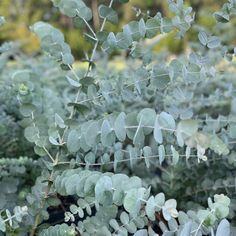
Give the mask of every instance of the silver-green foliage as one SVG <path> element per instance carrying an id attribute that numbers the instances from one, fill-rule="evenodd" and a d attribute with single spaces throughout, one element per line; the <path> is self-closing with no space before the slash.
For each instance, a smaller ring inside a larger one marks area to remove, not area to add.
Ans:
<path id="1" fill-rule="evenodd" d="M 73 64 L 74 60 L 74 59 L 71 53 L 71 49 L 70 49 L 69 45 L 64 42 L 64 36 L 61 32 L 50 25 L 44 22 L 37 22 L 36 24 L 31 27 L 32 31 L 36 33 L 40 39 L 42 44 L 42 47 L 52 58 L 61 63 L 62 68 L 67 68 L 67 65 L 69 65 Z"/>
<path id="2" fill-rule="evenodd" d="M 194 233 L 197 231 L 207 234 L 218 220 L 225 218 L 228 214 L 230 201 L 228 197 L 224 196 L 223 194 L 214 196 L 214 202 L 209 198 L 208 200 L 209 208 L 205 210 L 200 210 L 197 212 L 189 211 L 187 214 L 176 211 L 177 203 L 175 199 L 170 199 L 166 200 L 164 194 L 160 193 L 155 196 L 150 195 L 150 188 L 143 188 L 141 179 L 134 176 L 130 178 L 123 174 L 101 173 L 101 172 L 78 169 L 63 171 L 62 175 L 57 177 L 55 181 L 55 188 L 57 192 L 63 196 L 71 195 L 75 195 L 79 197 L 77 202 L 78 206 L 72 205 L 70 209 L 71 212 L 66 212 L 66 217 L 73 222 L 76 220 L 74 216 L 78 215 L 82 219 L 86 213 L 89 216 L 83 221 L 78 223 L 78 227 L 74 226 L 83 235 L 110 235 L 117 234 L 126 235 L 129 233 L 135 233 L 137 229 L 141 229 L 151 221 L 155 221 L 158 216 L 164 218 L 159 223 L 163 232 L 167 230 L 164 226 L 166 221 L 168 221 L 168 228 L 172 231 L 181 233 L 186 223 L 191 222 L 191 232 Z M 97 212 L 94 216 L 91 216 L 93 207 L 95 207 Z M 180 225 L 177 224 L 176 217 L 179 221 Z"/>
<path id="3" fill-rule="evenodd" d="M 7 225 L 9 224 L 10 227 L 14 229 L 20 228 L 19 227 L 19 223 L 21 223 L 23 217 L 28 214 L 28 210 L 27 206 L 19 207 L 21 206 L 16 206 L 13 211 L 13 215 L 7 208 L 5 212 L 1 212 L 0 219 L 0 231 L 2 232 L 6 232 Z"/>
<path id="4" fill-rule="evenodd" d="M 71 227 L 69 227 L 69 226 L 65 224 L 60 224 L 62 225 L 57 225 L 52 227 L 52 226 L 47 229 L 42 231 L 39 235 L 42 236 L 50 236 L 54 235 L 61 236 L 75 236 L 76 234 L 75 235 L 75 230 Z"/>
<path id="5" fill-rule="evenodd" d="M 38 229 L 40 235 L 75 235 L 79 232 L 83 235 L 156 235 L 157 230 L 164 235 L 198 236 L 210 234 L 220 236 L 222 231 L 226 232 L 225 236 L 231 231 L 227 217 L 233 221 L 235 213 L 235 135 L 236 113 L 235 82 L 231 79 L 232 73 L 218 73 L 218 67 L 229 45 L 216 52 L 223 42 L 213 34 L 200 30 L 198 37 L 200 43 L 195 42 L 196 51 L 186 56 L 180 56 L 170 60 L 161 54 L 157 55 L 152 52 L 152 46 L 145 46 L 147 38 L 156 41 L 156 36 L 175 32 L 177 37 L 183 37 L 194 22 L 194 14 L 191 7 L 186 6 L 182 0 L 168 1 L 172 17 L 168 18 L 159 13 L 153 16 L 143 14 L 136 20 L 124 25 L 120 33 L 107 32 L 105 26 L 107 21 L 117 25 L 118 19 L 113 3 L 126 3 L 126 0 L 114 1 L 100 6 L 98 10 L 101 21 L 100 30 L 96 33 L 90 23 L 93 16 L 90 8 L 81 0 L 54 0 L 54 4 L 65 15 L 72 18 L 75 23 L 86 30 L 85 36 L 89 38 L 94 47 L 88 59 L 88 69 L 75 71 L 73 67 L 74 59 L 62 33 L 49 24 L 42 22 L 35 23 L 31 29 L 40 38 L 43 51 L 62 66 L 67 72 L 60 71 L 57 65 L 44 58 L 36 66 L 27 64 L 10 74 L 13 89 L 17 92 L 25 138 L 34 145 L 34 152 L 41 157 L 39 162 L 42 173 L 37 179 L 27 199 L 29 210 L 26 226 L 33 236 Z M 105 53 L 122 50 L 130 51 L 130 55 L 126 62 L 128 66 L 121 72 L 107 68 L 107 60 L 95 63 L 98 47 Z M 50 209 L 57 208 L 61 206 L 65 211 L 60 223 L 54 226 L 39 225 L 50 219 Z M 229 1 L 228 5 L 223 7 L 233 12 L 234 1 Z M 65 209 L 63 205 L 68 199 L 73 199 Z"/>
<path id="6" fill-rule="evenodd" d="M 236 12 L 236 1 L 234 0 L 228 0 L 228 2 L 224 4 L 221 10 L 215 13 L 215 17 L 217 21 L 222 23 L 226 23 L 230 21 L 231 17 L 235 16 Z"/>
<path id="7" fill-rule="evenodd" d="M 21 223 L 24 221 L 28 214 L 29 209 L 26 205 L 26 197 L 29 191 L 30 185 L 28 182 L 35 180 L 37 173 L 36 169 L 37 163 L 31 159 L 24 157 L 20 157 L 16 159 L 14 158 L 8 159 L 3 157 L 0 161 L 0 168 L 1 172 L 0 183 L 1 192 L 0 197 L 0 206 L 1 210 L 0 217 L 0 232 L 7 232 L 9 228 L 11 231 L 16 230 L 22 229 L 21 232 L 24 232 L 25 225 Z"/>

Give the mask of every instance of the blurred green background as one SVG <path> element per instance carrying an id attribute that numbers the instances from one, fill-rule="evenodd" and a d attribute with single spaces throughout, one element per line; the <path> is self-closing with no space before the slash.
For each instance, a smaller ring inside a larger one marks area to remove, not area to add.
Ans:
<path id="1" fill-rule="evenodd" d="M 0 45 L 3 41 L 16 40 L 21 42 L 24 52 L 33 55 L 39 51 L 39 43 L 35 36 L 30 31 L 28 27 L 37 21 L 41 20 L 49 22 L 63 31 L 65 35 L 66 40 L 71 46 L 74 56 L 78 59 L 84 57 L 84 53 L 90 49 L 90 45 L 84 38 L 79 29 L 76 29 L 70 19 L 60 14 L 57 9 L 52 7 L 53 3 L 49 0 L 1 0 L 0 5 L 0 15 L 6 16 L 7 24 L 1 29 L 0 36 Z M 165 15 L 171 14 L 167 12 L 168 7 L 167 0 L 131 0 L 128 4 L 113 6 L 118 10 L 120 18 L 120 25 L 118 26 L 108 25 L 108 27 L 114 31 L 120 30 L 123 24 L 135 18 L 135 12 L 134 8 L 141 9 L 145 14 L 148 10 L 154 16 L 158 10 Z M 196 17 L 198 23 L 210 29 L 210 28 L 214 27 L 215 22 L 211 13 L 218 10 L 227 0 L 186 0 L 185 3 L 192 6 L 195 12 L 197 12 Z M 168 47 L 169 50 L 175 53 L 181 52 L 185 46 L 183 41 L 173 40 L 175 34 L 171 34 L 161 41 L 155 49 L 159 50 L 164 47 Z M 86 0 L 85 2 L 93 11 L 94 18 L 92 24 L 95 29 L 98 29 L 100 23 L 97 11 L 97 8 L 101 3 L 108 4 L 108 0 Z M 191 33 L 188 33 L 189 37 L 191 37 Z"/>

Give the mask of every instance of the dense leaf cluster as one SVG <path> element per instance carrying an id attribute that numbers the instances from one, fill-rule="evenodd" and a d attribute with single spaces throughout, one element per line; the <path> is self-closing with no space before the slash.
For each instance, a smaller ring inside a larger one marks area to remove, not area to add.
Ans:
<path id="1" fill-rule="evenodd" d="M 23 129 L 25 139 L 34 146 L 34 156 L 38 158 L 36 162 L 31 162 L 30 167 L 34 166 L 42 172 L 37 178 L 27 169 L 28 161 L 21 164 L 13 159 L 2 159 L 4 167 L 10 169 L 6 172 L 7 180 L 2 170 L 1 179 L 2 186 L 15 197 L 18 189 L 28 185 L 25 174 L 29 174 L 35 183 L 30 192 L 25 190 L 20 213 L 4 202 L 5 193 L 0 195 L 0 204 L 2 209 L 0 217 L 0 231 L 22 235 L 29 231 L 30 236 L 67 235 L 167 235 L 195 236 L 206 235 L 227 236 L 234 232 L 236 204 L 235 199 L 235 177 L 236 111 L 235 82 L 232 77 L 235 64 L 234 60 L 235 52 L 231 52 L 232 45 L 224 45 L 220 37 L 201 29 L 194 32 L 198 41 L 190 45 L 190 53 L 176 57 L 163 53 L 156 55 L 146 41 L 171 32 L 182 38 L 194 23 L 194 14 L 191 7 L 185 5 L 182 0 L 169 1 L 169 8 L 172 13 L 170 19 L 158 13 L 154 16 L 142 13 L 136 21 L 130 22 L 123 27 L 122 32 L 106 32 L 106 21 L 116 25 L 119 19 L 112 1 L 108 4 L 99 6 L 98 12 L 102 22 L 100 30 L 96 33 L 90 24 L 93 16 L 91 9 L 81 0 L 54 0 L 54 4 L 66 16 L 72 18 L 76 26 L 83 27 L 86 31 L 85 35 L 94 46 L 92 51 L 86 60 L 86 68 L 80 67 L 76 70 L 71 50 L 62 33 L 47 23 L 37 22 L 31 28 L 41 40 L 42 50 L 47 54 L 34 60 L 16 58 L 18 66 L 14 67 L 8 63 L 9 52 L 14 47 L 10 44 L 1 45 L 3 64 L 1 74 L 5 88 L 3 92 L 14 98 L 13 106 L 2 105 L 1 129 L 12 129 L 11 135 L 19 138 Z M 130 52 L 122 71 L 109 67 L 109 54 L 123 50 Z M 235 1 L 228 1 L 221 11 L 214 14 L 217 20 L 223 17 L 229 21 L 234 14 Z M 54 211 L 61 213 L 57 222 L 52 222 Z M 9 139 L 5 132 L 2 137 Z M 5 22 L 0 17 L 0 24 Z M 224 15 L 226 10 L 230 17 Z M 102 50 L 98 54 L 99 46 Z M 18 204 L 17 200 L 11 202 Z"/>

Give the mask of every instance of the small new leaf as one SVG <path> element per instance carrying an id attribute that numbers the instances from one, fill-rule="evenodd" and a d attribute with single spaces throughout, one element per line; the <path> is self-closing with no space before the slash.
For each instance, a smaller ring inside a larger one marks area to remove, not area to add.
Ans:
<path id="1" fill-rule="evenodd" d="M 206 46 L 208 42 L 208 34 L 207 36 L 206 32 L 202 31 L 200 31 L 198 35 L 198 38 L 202 45 Z"/>
<path id="2" fill-rule="evenodd" d="M 211 36 L 208 40 L 207 45 L 207 47 L 211 49 L 216 48 L 220 46 L 221 42 L 219 38 L 215 36 Z"/>

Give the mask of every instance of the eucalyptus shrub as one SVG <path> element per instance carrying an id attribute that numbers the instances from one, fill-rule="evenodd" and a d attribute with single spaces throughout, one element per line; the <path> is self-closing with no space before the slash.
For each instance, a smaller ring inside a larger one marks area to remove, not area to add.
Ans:
<path id="1" fill-rule="evenodd" d="M 137 236 L 152 235 L 175 235 L 186 236 L 215 235 L 234 235 L 235 231 L 234 225 L 236 208 L 235 199 L 235 179 L 236 109 L 235 82 L 232 77 L 235 65 L 233 45 L 226 44 L 217 36 L 194 23 L 195 12 L 181 0 L 169 1 L 170 19 L 159 12 L 154 16 L 145 13 L 137 14 L 137 20 L 124 25 L 121 32 L 106 32 L 106 23 L 118 24 L 119 19 L 112 0 L 106 5 L 100 5 L 98 10 L 101 21 L 100 30 L 96 33 L 91 25 L 93 13 L 83 0 L 52 0 L 53 4 L 63 14 L 72 19 L 75 26 L 84 29 L 84 36 L 93 44 L 93 49 L 85 59 L 87 68 L 75 69 L 74 57 L 62 33 L 57 29 L 45 22 L 36 22 L 30 29 L 39 37 L 43 51 L 50 59 L 40 58 L 32 63 L 21 62 L 22 66 L 11 73 L 12 89 L 16 94 L 25 138 L 34 146 L 34 152 L 38 156 L 37 163 L 41 172 L 21 208 L 20 214 L 8 206 L 2 206 L 0 221 L 0 230 L 8 234 L 49 236 L 54 235 L 133 235 Z M 178 38 L 183 38 L 193 25 L 197 40 L 190 45 L 190 53 L 176 57 L 165 53 L 155 54 L 148 39 L 157 44 L 159 36 L 174 32 Z M 230 0 L 213 16 L 218 22 L 215 31 L 225 23 L 229 24 L 235 14 L 236 6 L 235 0 Z M 124 70 L 120 71 L 108 66 L 113 54 L 122 51 L 128 52 Z M 53 211 L 62 212 L 57 221 L 53 221 Z M 7 53 L 9 47 L 2 45 L 2 52 Z M 129 0 L 118 0 L 119 4 L 125 4 Z M 5 21 L 0 17 L 0 24 Z"/>

